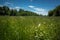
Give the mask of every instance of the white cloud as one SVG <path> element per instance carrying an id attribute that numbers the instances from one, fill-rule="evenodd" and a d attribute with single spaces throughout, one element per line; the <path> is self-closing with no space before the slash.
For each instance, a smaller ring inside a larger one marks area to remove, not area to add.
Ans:
<path id="1" fill-rule="evenodd" d="M 6 2 L 4 3 L 6 4 L 10 4 L 12 3 Z"/>
<path id="2" fill-rule="evenodd" d="M 33 9 L 40 12 L 45 11 L 45 9 L 39 8 L 35 8 Z"/>
<path id="3" fill-rule="evenodd" d="M 18 7 L 13 8 L 18 10 L 16 11 L 19 11 L 20 7 L 16 6 Z"/>
<path id="4" fill-rule="evenodd" d="M 27 7 L 34 8 L 34 6 L 33 6 L 29 6 Z"/>
<path id="5" fill-rule="evenodd" d="M 13 8 L 11 6 L 10 9 L 17 9 L 15 10 L 19 11 L 20 7 L 17 6 Z"/>
<path id="6" fill-rule="evenodd" d="M 13 6 L 13 3 L 7 2 L 3 3 L 5 4 L 0 4 L 0 6 Z"/>
<path id="7" fill-rule="evenodd" d="M 7 5 L 13 6 L 13 3 L 7 2 L 5 2 L 4 5 L 9 6 Z"/>
<path id="8" fill-rule="evenodd" d="M 17 9 L 21 8 L 17 6 L 18 7 L 14 7 Z"/>
<path id="9" fill-rule="evenodd" d="M 0 6 L 5 6 L 9 6 L 10 9 L 17 9 L 18 12 L 20 8 L 19 6 L 12 7 L 14 6 L 13 3 L 7 2 L 6 2 L 2 5 L 0 3 Z"/>
<path id="10" fill-rule="evenodd" d="M 47 15 L 48 11 L 46 9 L 40 8 L 33 6 L 29 5 L 31 6 L 27 6 L 32 9 L 33 9 L 35 13 L 45 15 Z"/>
<path id="11" fill-rule="evenodd" d="M 33 11 L 38 14 L 47 15 L 48 13 L 48 11 L 43 11 L 41 12 L 37 11 Z"/>
<path id="12" fill-rule="evenodd" d="M 14 8 L 10 7 L 8 8 L 12 9 Z"/>

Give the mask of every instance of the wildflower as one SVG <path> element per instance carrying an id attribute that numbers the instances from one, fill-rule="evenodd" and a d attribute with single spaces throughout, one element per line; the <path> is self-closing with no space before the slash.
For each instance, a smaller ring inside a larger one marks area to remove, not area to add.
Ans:
<path id="1" fill-rule="evenodd" d="M 42 26 L 40 25 L 42 24 L 38 24 L 38 27 Z"/>

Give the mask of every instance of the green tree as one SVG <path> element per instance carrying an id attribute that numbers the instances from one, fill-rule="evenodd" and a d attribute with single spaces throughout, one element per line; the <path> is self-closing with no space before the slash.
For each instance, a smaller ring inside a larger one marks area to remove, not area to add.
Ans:
<path id="1" fill-rule="evenodd" d="M 49 13 L 48 16 L 53 16 L 53 11 L 51 10 L 47 13 Z"/>
<path id="2" fill-rule="evenodd" d="M 10 14 L 10 10 L 9 7 L 5 6 L 1 7 L 0 8 L 0 15 L 9 15 Z"/>
<path id="3" fill-rule="evenodd" d="M 0 15 L 7 16 L 39 16 L 39 15 L 33 12 L 29 11 L 28 11 L 21 9 L 18 11 L 15 9 L 10 9 L 10 8 L 6 6 L 2 6 L 1 8 L 0 6 Z"/>
<path id="4" fill-rule="evenodd" d="M 4 15 L 3 7 L 0 7 L 0 15 Z"/>
<path id="5" fill-rule="evenodd" d="M 60 5 L 58 6 L 54 9 L 49 11 L 48 14 L 48 16 L 60 16 Z"/>
<path id="6" fill-rule="evenodd" d="M 10 11 L 9 7 L 5 6 L 3 6 L 4 13 L 5 15 L 9 15 L 10 14 L 9 10 Z"/>
<path id="7" fill-rule="evenodd" d="M 17 14 L 17 10 L 15 9 L 13 10 L 12 8 L 10 11 L 10 16 L 16 16 Z"/>
<path id="8" fill-rule="evenodd" d="M 24 10 L 22 9 L 19 10 L 19 15 L 24 16 L 39 16 L 39 15 L 33 12 Z"/>

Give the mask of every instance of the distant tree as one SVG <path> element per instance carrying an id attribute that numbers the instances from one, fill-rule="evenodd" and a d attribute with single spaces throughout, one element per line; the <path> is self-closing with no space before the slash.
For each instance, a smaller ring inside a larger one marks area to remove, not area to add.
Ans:
<path id="1" fill-rule="evenodd" d="M 10 14 L 10 10 L 9 7 L 5 6 L 1 7 L 0 8 L 0 15 L 9 15 Z"/>
<path id="2" fill-rule="evenodd" d="M 4 15 L 3 7 L 0 7 L 0 15 Z"/>
<path id="3" fill-rule="evenodd" d="M 15 9 L 13 10 L 12 8 L 10 11 L 10 16 L 16 16 L 17 14 L 17 10 Z"/>
<path id="4" fill-rule="evenodd" d="M 53 16 L 53 11 L 51 10 L 47 13 L 49 13 L 48 16 Z"/>
<path id="5" fill-rule="evenodd" d="M 26 11 L 22 9 L 20 9 L 18 15 L 25 16 L 37 16 L 39 15 L 35 13 L 30 11 Z"/>
<path id="6" fill-rule="evenodd" d="M 60 5 L 58 6 L 57 6 L 55 10 L 56 10 L 56 16 L 60 16 Z"/>
<path id="7" fill-rule="evenodd" d="M 3 14 L 8 15 L 9 13 L 9 7 L 5 6 L 3 6 L 3 9 L 5 13 Z"/>
<path id="8" fill-rule="evenodd" d="M 10 8 L 6 6 L 2 6 L 1 8 L 0 6 L 0 15 L 7 16 L 39 16 L 39 15 L 33 12 L 29 11 L 28 11 L 21 9 L 18 11 L 15 9 L 10 9 Z"/>
<path id="9" fill-rule="evenodd" d="M 23 9 L 19 9 L 18 13 L 15 15 L 20 16 L 24 13 L 24 10 Z"/>
<path id="10" fill-rule="evenodd" d="M 60 16 L 60 5 L 58 6 L 54 9 L 49 11 L 48 14 L 48 16 Z"/>

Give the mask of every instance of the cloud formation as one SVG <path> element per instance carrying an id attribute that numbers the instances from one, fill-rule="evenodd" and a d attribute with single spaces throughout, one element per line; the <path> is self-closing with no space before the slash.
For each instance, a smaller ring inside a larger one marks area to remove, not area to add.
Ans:
<path id="1" fill-rule="evenodd" d="M 31 6 L 27 6 L 32 9 L 33 9 L 35 13 L 42 14 L 43 15 L 47 15 L 48 11 L 46 9 L 40 8 L 33 6 L 29 5 Z"/>
<path id="2" fill-rule="evenodd" d="M 14 5 L 12 4 L 14 3 L 6 2 L 3 4 L 6 6 L 11 6 L 10 9 L 17 9 L 18 12 L 20 8 L 19 6 L 16 6 L 13 8 Z"/>
<path id="3" fill-rule="evenodd" d="M 14 7 L 17 9 L 21 8 L 17 6 L 18 7 Z"/>
<path id="4" fill-rule="evenodd" d="M 34 6 L 32 6 L 30 5 L 30 6 L 27 7 L 34 8 Z"/>
<path id="5" fill-rule="evenodd" d="M 17 9 L 18 12 L 20 8 L 21 7 L 16 6 L 15 9 Z"/>
<path id="6" fill-rule="evenodd" d="M 13 6 L 13 3 L 7 2 L 5 2 L 4 5 L 6 6 L 11 5 L 9 6 Z"/>
<path id="7" fill-rule="evenodd" d="M 4 3 L 6 4 L 10 4 L 12 3 L 6 2 Z"/>
<path id="8" fill-rule="evenodd" d="M 11 6 L 10 9 L 16 9 L 18 12 L 20 8 L 21 7 L 17 6 L 13 8 Z"/>

